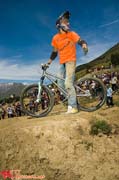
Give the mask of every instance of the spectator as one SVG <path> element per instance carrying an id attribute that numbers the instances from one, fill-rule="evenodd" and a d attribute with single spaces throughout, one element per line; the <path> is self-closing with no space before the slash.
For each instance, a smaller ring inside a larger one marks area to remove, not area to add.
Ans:
<path id="1" fill-rule="evenodd" d="M 9 118 L 15 117 L 14 116 L 14 109 L 10 104 L 7 108 L 8 119 Z"/>
<path id="2" fill-rule="evenodd" d="M 18 102 L 15 107 L 16 116 L 19 117 L 17 116 L 21 116 L 21 104 Z"/>
<path id="3" fill-rule="evenodd" d="M 113 91 L 110 84 L 108 84 L 106 85 L 107 89 L 107 96 L 106 103 L 108 107 L 110 107 L 114 105 L 113 102 Z"/>
<path id="4" fill-rule="evenodd" d="M 0 120 L 5 118 L 5 109 L 3 108 L 1 104 L 0 105 Z"/>
<path id="5" fill-rule="evenodd" d="M 2 105 L 0 103 L 0 121 L 2 118 Z"/>
<path id="6" fill-rule="evenodd" d="M 4 108 L 2 106 L 2 119 L 5 119 L 5 116 L 6 112 Z"/>
<path id="7" fill-rule="evenodd" d="M 117 77 L 115 75 L 111 78 L 112 89 L 114 92 L 117 88 Z"/>

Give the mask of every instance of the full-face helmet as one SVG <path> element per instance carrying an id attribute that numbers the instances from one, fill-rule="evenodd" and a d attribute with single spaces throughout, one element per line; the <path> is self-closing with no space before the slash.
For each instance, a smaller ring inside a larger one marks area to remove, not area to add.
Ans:
<path id="1" fill-rule="evenodd" d="M 61 14 L 58 18 L 56 22 L 56 27 L 59 31 L 61 29 L 66 32 L 69 31 L 69 24 L 70 12 L 69 11 L 65 11 L 65 12 Z"/>

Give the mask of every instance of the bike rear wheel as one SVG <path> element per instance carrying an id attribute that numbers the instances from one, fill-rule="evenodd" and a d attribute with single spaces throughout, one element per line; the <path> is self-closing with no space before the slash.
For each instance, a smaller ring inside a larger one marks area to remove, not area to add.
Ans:
<path id="1" fill-rule="evenodd" d="M 81 110 L 91 112 L 96 110 L 102 107 L 102 106 L 105 102 L 106 98 L 106 90 L 104 84 L 101 82 L 102 81 L 96 78 L 83 78 L 78 80 L 77 80 L 75 84 L 76 88 L 77 99 L 79 107 Z"/>
<path id="2" fill-rule="evenodd" d="M 21 96 L 20 102 L 21 100 L 22 109 L 25 113 L 33 117 L 43 117 L 47 115 L 52 109 L 54 105 L 54 97 L 52 93 L 47 86 L 42 85 L 41 89 L 40 98 L 40 99 L 37 103 L 36 99 L 37 101 L 38 91 L 39 91 L 38 88 L 38 84 L 34 84 L 30 85 L 23 89 Z"/>

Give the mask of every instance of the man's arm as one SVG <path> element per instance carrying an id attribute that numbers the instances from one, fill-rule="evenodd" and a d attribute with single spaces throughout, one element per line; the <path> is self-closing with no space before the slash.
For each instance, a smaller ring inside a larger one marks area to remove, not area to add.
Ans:
<path id="1" fill-rule="evenodd" d="M 51 53 L 50 57 L 48 61 L 49 66 L 52 62 L 57 56 L 58 52 L 56 48 L 54 47 L 53 46 L 53 51 Z"/>
<path id="2" fill-rule="evenodd" d="M 85 54 L 89 53 L 88 52 L 88 48 L 87 43 L 85 40 L 79 39 L 77 43 L 81 46 Z"/>

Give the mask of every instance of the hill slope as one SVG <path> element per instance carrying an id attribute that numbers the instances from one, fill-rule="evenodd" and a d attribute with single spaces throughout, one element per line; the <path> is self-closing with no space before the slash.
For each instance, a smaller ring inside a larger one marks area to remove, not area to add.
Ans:
<path id="1" fill-rule="evenodd" d="M 99 110 L 92 113 L 83 112 L 73 115 L 65 115 L 61 113 L 59 115 L 55 112 L 50 113 L 47 117 L 36 119 L 31 119 L 27 117 L 19 117 L 11 119 L 5 120 L 0 121 L 0 171 L 6 169 L 21 170 L 21 174 L 28 175 L 45 175 L 45 180 L 112 180 L 119 180 L 119 124 L 118 120 L 119 114 L 118 107 L 108 108 L 108 110 L 105 106 Z M 114 126 L 112 135 L 108 136 L 101 134 L 98 136 L 93 136 L 89 134 L 90 128 L 90 121 L 96 119 L 105 120 Z"/>
<path id="2" fill-rule="evenodd" d="M 77 66 L 76 70 L 77 74 L 79 73 L 83 75 L 87 74 L 86 73 L 86 70 L 91 68 L 100 67 L 103 65 L 105 66 L 109 66 L 111 63 L 111 56 L 115 54 L 119 54 L 119 43 L 116 44 L 116 45 L 111 48 L 106 52 L 97 58 L 88 63 L 78 66 Z"/>

